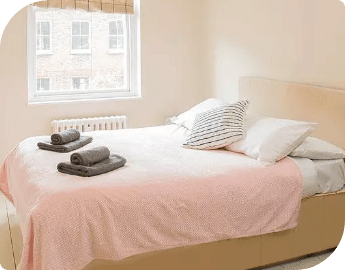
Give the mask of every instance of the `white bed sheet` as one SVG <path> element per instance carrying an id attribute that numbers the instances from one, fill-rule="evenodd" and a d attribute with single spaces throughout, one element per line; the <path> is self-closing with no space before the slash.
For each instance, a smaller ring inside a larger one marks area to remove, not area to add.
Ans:
<path id="1" fill-rule="evenodd" d="M 335 160 L 313 160 L 314 163 L 318 172 L 318 179 L 319 183 L 322 193 L 334 192 L 339 190 L 343 188 L 345 183 L 345 164 L 343 159 L 337 159 Z"/>
<path id="2" fill-rule="evenodd" d="M 291 157 L 289 158 L 293 159 L 300 169 L 302 173 L 303 181 L 303 197 L 308 197 L 316 194 L 333 192 L 338 191 L 344 188 L 345 182 L 345 164 L 343 159 L 329 160 L 311 160 L 307 158 Z"/>

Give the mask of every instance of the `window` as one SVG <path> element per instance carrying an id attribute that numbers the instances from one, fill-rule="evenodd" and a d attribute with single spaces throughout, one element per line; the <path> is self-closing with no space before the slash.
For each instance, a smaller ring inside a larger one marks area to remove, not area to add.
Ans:
<path id="1" fill-rule="evenodd" d="M 125 45 L 125 35 L 124 20 L 116 20 L 118 21 L 113 21 L 109 22 L 109 52 L 113 52 L 114 53 L 118 52 L 119 53 L 123 52 Z"/>
<path id="2" fill-rule="evenodd" d="M 80 89 L 84 90 L 89 89 L 89 78 L 85 77 L 76 77 L 78 78 L 73 78 L 72 81 L 72 85 L 73 89 L 80 90 Z"/>
<path id="3" fill-rule="evenodd" d="M 49 91 L 50 89 L 50 79 L 48 78 L 38 78 L 37 81 L 37 91 Z"/>
<path id="4" fill-rule="evenodd" d="M 90 23 L 88 22 L 72 22 L 72 28 L 71 26 L 72 32 L 72 53 L 89 53 L 91 52 L 90 41 Z"/>
<path id="5" fill-rule="evenodd" d="M 36 39 L 37 45 L 36 50 L 37 48 L 37 53 L 40 54 L 51 53 L 51 25 L 49 21 L 38 21 L 36 25 Z"/>
<path id="6" fill-rule="evenodd" d="M 32 6 L 28 7 L 27 25 L 28 77 L 29 88 L 28 95 L 29 103 L 40 103 L 100 99 L 127 98 L 140 97 L 141 88 L 140 67 L 140 37 L 139 0 L 135 1 L 136 14 L 110 14 L 98 12 L 89 12 L 77 10 L 59 9 L 43 9 Z M 55 54 L 48 54 L 42 57 L 39 52 L 43 50 L 52 50 Z"/>
<path id="7" fill-rule="evenodd" d="M 122 86 L 124 83 L 124 76 L 115 76 L 114 79 L 115 84 L 120 85 L 118 86 Z"/>

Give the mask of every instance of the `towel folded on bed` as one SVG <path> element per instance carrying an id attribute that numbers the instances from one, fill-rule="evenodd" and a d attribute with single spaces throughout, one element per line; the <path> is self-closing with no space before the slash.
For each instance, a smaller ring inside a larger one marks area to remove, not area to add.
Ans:
<path id="1" fill-rule="evenodd" d="M 80 138 L 74 141 L 67 143 L 63 145 L 55 145 L 50 142 L 39 142 L 37 145 L 40 149 L 45 150 L 57 152 L 62 153 L 67 153 L 80 148 L 86 145 L 91 142 L 93 138 L 89 136 L 81 136 Z"/>
<path id="2" fill-rule="evenodd" d="M 89 150 L 77 152 L 72 154 L 70 160 L 72 164 L 76 165 L 91 166 L 106 159 L 110 157 L 110 151 L 107 147 L 101 146 L 102 147 L 97 147 Z"/>
<path id="3" fill-rule="evenodd" d="M 57 167 L 57 168 L 59 172 L 67 174 L 80 176 L 85 177 L 89 177 L 98 175 L 106 173 L 115 170 L 124 166 L 126 162 L 126 159 L 121 156 L 112 154 L 106 159 L 98 163 L 96 163 L 91 166 L 76 165 L 69 162 L 63 163 L 59 163 Z"/>
<path id="4" fill-rule="evenodd" d="M 61 145 L 69 143 L 79 139 L 80 138 L 80 134 L 78 130 L 73 128 L 62 132 L 51 135 L 51 144 L 56 145 Z"/>

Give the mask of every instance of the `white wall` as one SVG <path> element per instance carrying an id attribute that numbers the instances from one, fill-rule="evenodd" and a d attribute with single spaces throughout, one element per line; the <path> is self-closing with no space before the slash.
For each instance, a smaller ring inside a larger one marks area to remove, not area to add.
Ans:
<path id="1" fill-rule="evenodd" d="M 279 80 L 317 85 L 345 89 L 345 5 L 338 0 L 207 0 L 204 12 L 206 34 L 203 41 L 206 45 L 203 76 L 205 88 L 205 97 L 213 96 L 230 101 L 237 99 L 238 95 L 238 78 L 242 76 L 256 76 Z"/>
<path id="2" fill-rule="evenodd" d="M 162 124 L 166 116 L 174 115 L 181 112 L 200 101 L 202 94 L 200 90 L 200 65 L 201 53 L 199 27 L 200 13 L 201 6 L 196 5 L 194 0 L 141 0 L 142 52 L 142 88 L 143 98 L 139 100 L 126 100 L 30 106 L 27 105 L 26 46 L 26 10 L 24 9 L 15 15 L 9 23 L 2 36 L 0 51 L 0 160 L 1 163 L 5 156 L 18 142 L 28 137 L 45 134 L 49 134 L 51 130 L 49 123 L 54 119 L 124 114 L 128 115 L 131 127 L 139 127 Z"/>
<path id="3" fill-rule="evenodd" d="M 23 9 L 12 19 L 2 37 L 0 52 L 0 162 L 13 146 L 23 139 L 32 136 L 50 133 L 49 122 L 54 119 L 122 114 L 129 115 L 130 127 L 138 127 L 161 124 L 166 116 L 173 115 L 181 112 L 207 97 L 217 97 L 231 102 L 238 97 L 238 77 L 243 76 L 259 76 L 273 79 L 345 89 L 345 5 L 337 0 L 158 0 L 142 0 L 142 75 L 143 99 L 48 105 L 27 106 L 26 59 L 26 13 Z"/>

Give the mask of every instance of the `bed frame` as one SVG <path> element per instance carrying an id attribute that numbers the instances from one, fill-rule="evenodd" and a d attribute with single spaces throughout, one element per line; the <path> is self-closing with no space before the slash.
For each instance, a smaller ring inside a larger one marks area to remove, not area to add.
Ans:
<path id="1" fill-rule="evenodd" d="M 281 232 L 252 237 L 226 240 L 194 246 L 184 247 L 138 255 L 117 262 L 94 260 L 83 270 L 139 270 L 199 270 L 203 269 L 212 270 L 239 270 L 255 268 L 290 260 L 337 247 L 343 235 L 345 216 L 345 191 L 313 196 L 302 200 L 299 224 L 296 228 Z M 258 78 L 241 78 L 239 84 L 240 98 L 249 98 L 253 100 L 251 111 L 264 115 L 292 119 L 319 122 L 319 128 L 312 135 L 328 141 L 345 149 L 345 91 L 291 83 L 281 82 Z"/>

